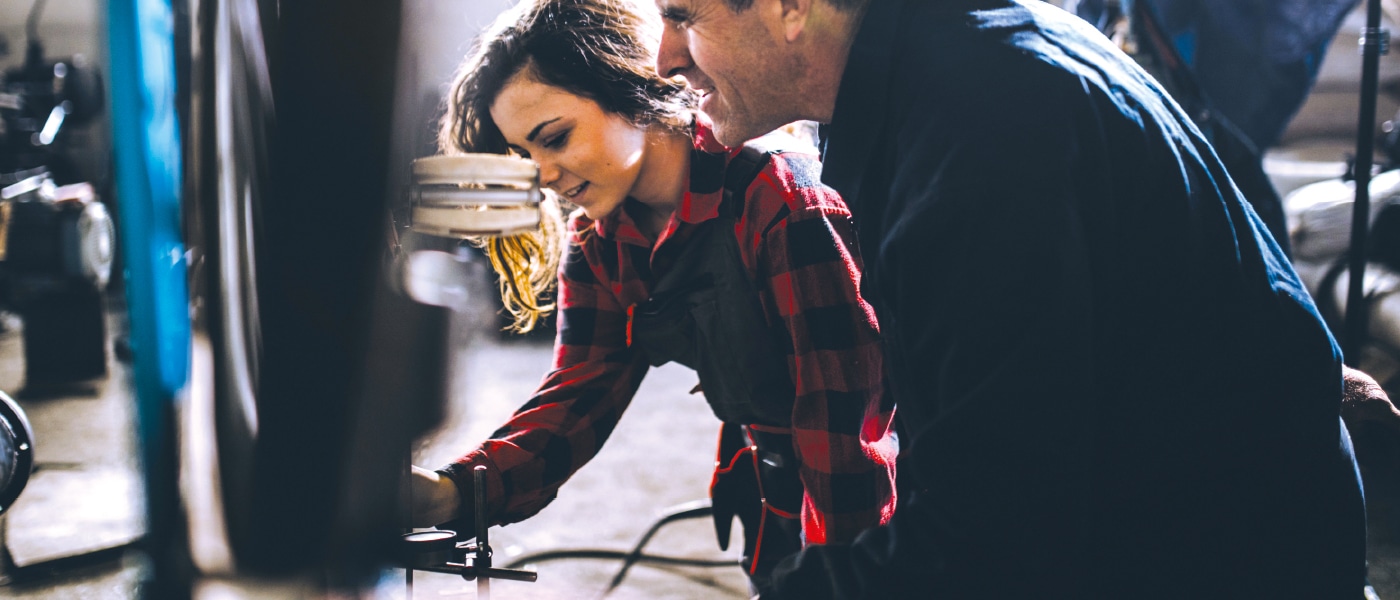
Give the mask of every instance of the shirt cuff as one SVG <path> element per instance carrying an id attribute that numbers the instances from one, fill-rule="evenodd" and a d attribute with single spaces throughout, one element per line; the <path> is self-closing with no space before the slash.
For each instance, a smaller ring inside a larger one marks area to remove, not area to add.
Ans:
<path id="1" fill-rule="evenodd" d="M 441 475 L 450 479 L 456 488 L 459 496 L 459 509 L 457 515 L 452 519 L 436 526 L 439 529 L 451 530 L 456 532 L 459 539 L 469 539 L 475 537 L 475 497 L 472 473 L 472 465 L 458 463 L 454 463 L 437 471 Z"/>

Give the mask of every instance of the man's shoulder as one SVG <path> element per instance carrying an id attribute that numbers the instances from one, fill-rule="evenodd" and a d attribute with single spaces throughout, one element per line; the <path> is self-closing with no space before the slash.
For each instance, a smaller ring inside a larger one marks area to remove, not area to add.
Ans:
<path id="1" fill-rule="evenodd" d="M 771 229 L 772 219 L 799 220 L 835 213 L 850 214 L 846 204 L 837 192 L 822 182 L 822 164 L 814 148 L 795 147 L 770 151 L 768 161 L 747 190 L 747 197 L 761 217 L 755 220 L 766 224 L 764 229 Z"/>

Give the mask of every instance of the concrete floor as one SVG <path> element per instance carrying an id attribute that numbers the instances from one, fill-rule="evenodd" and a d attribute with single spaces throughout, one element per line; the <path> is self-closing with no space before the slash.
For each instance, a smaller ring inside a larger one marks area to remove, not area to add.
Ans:
<path id="1" fill-rule="evenodd" d="M 600 454 L 561 489 L 558 498 L 534 518 L 493 530 L 491 540 L 498 566 L 524 553 L 577 548 L 629 549 L 654 521 L 671 507 L 707 497 L 718 423 L 701 396 L 688 394 L 697 381 L 693 371 L 673 364 L 650 372 L 630 407 Z M 500 341 L 496 335 L 475 335 L 457 361 L 458 369 L 453 389 L 454 411 L 439 430 L 424 440 L 415 453 L 415 464 L 438 467 L 475 446 L 509 416 L 531 393 L 551 364 L 551 340 Z M 623 584 L 607 597 L 621 599 L 671 598 L 694 599 L 747 598 L 747 582 L 737 565 L 729 568 L 658 567 L 647 564 L 632 568 Z M 506 598 L 573 599 L 600 597 L 620 565 L 618 561 L 566 559 L 541 563 L 527 567 L 540 573 L 538 583 L 493 582 L 492 594 Z M 683 557 L 737 560 L 742 538 L 735 539 L 726 554 L 719 551 L 709 518 L 680 521 L 664 527 L 648 545 L 648 552 Z M 476 585 L 447 574 L 415 574 L 415 598 L 430 598 L 460 594 L 471 598 Z M 491 329 L 485 325 L 473 329 L 478 332 Z"/>
<path id="2" fill-rule="evenodd" d="M 625 550 L 668 508 L 705 497 L 717 423 L 700 397 L 687 394 L 696 381 L 693 372 L 670 365 L 653 371 L 602 453 L 562 489 L 558 499 L 533 519 L 492 531 L 498 566 L 524 553 L 581 548 Z M 5 517 L 5 539 L 17 565 L 24 565 L 123 544 L 141 534 L 139 475 L 134 461 L 129 366 L 113 358 L 109 377 L 73 394 L 47 398 L 19 398 L 35 428 L 38 469 L 20 500 Z M 495 324 L 477 314 L 458 323 L 452 410 L 443 425 L 415 447 L 415 463 L 436 467 L 474 446 L 524 400 L 550 365 L 549 340 L 502 341 L 490 330 Z M 645 564 L 635 567 L 610 599 L 717 599 L 746 597 L 746 582 L 739 568 L 661 567 Z M 1399 463 L 1383 471 L 1366 472 L 1371 520 L 1371 574 L 1380 598 L 1400 598 L 1400 477 Z M 561 599 L 600 598 L 619 565 L 617 561 L 568 559 L 529 565 L 540 574 L 538 583 L 493 582 L 492 594 L 505 599 Z M 28 584 L 0 587 L 0 597 L 22 599 L 76 599 L 115 600 L 135 597 L 140 565 L 130 558 Z M 704 559 L 736 559 L 737 539 L 724 554 L 716 547 L 708 518 L 671 524 L 651 541 L 649 552 Z M 417 573 L 411 598 L 475 598 L 476 585 L 451 575 Z M 0 391 L 23 389 L 22 348 L 18 331 L 0 332 Z M 364 593 L 364 598 L 408 599 L 402 571 L 385 571 L 380 586 Z M 200 598 L 301 598 L 304 594 L 238 591 L 228 596 L 211 587 Z M 124 316 L 118 304 L 112 310 L 110 331 L 121 331 Z"/>
<path id="3" fill-rule="evenodd" d="M 109 376 L 53 396 L 31 397 L 24 394 L 23 345 L 18 321 L 12 320 L 0 336 L 0 388 L 17 399 L 33 425 L 36 469 L 19 499 L 3 517 L 5 543 L 16 565 L 25 566 L 129 543 L 140 535 L 144 527 L 140 512 L 140 476 L 136 460 L 130 373 L 129 366 L 116 360 L 109 351 Z M 135 565 L 112 563 L 75 572 L 31 585 L 0 587 L 0 597 L 22 598 L 111 599 L 131 597 L 138 574 Z M 125 326 L 120 304 L 110 307 L 109 340 L 115 328 Z"/>
<path id="4" fill-rule="evenodd" d="M 591 548 L 626 551 L 667 508 L 705 497 L 717 423 L 700 398 L 688 393 L 695 376 L 686 369 L 667 366 L 652 372 L 604 451 L 560 491 L 559 499 L 532 519 L 492 530 L 498 565 L 529 552 Z M 133 459 L 129 366 L 112 358 L 109 378 L 62 396 L 20 400 L 34 425 L 39 469 L 5 520 L 4 540 L 20 566 L 127 543 L 141 534 L 139 473 Z M 548 340 L 501 341 L 481 319 L 464 319 L 455 333 L 464 349 L 455 358 L 454 403 L 446 421 L 414 449 L 415 463 L 437 467 L 479 442 L 526 398 L 550 364 Z M 747 592 L 740 569 L 642 565 L 632 569 L 625 583 L 605 596 L 611 599 L 743 599 Z M 601 599 L 620 562 L 603 559 L 561 559 L 527 566 L 540 574 L 537 583 L 493 582 L 491 593 L 504 599 Z M 141 566 L 129 558 L 19 585 L 0 586 L 0 597 L 11 599 L 134 599 Z M 1400 478 L 1369 473 L 1365 474 L 1372 520 L 1372 579 L 1382 599 L 1400 599 Z M 670 524 L 651 541 L 647 551 L 678 557 L 735 559 L 736 539 L 727 552 L 718 551 L 708 518 Z M 412 599 L 473 599 L 477 585 L 450 575 L 419 572 L 414 576 Z M 12 329 L 0 334 L 0 390 L 23 390 L 21 335 Z M 385 571 L 380 586 L 363 594 L 368 599 L 408 599 L 403 571 Z M 233 594 L 221 594 L 211 585 L 202 599 L 274 597 L 246 586 Z M 112 331 L 122 330 L 123 314 L 115 304 L 111 315 Z M 275 597 L 306 597 L 280 588 Z"/>
<path id="5" fill-rule="evenodd" d="M 497 566 L 525 553 L 574 548 L 626 550 L 670 507 L 706 497 L 718 424 L 701 398 L 687 393 L 696 384 L 693 372 L 675 366 L 653 370 L 605 449 L 562 490 L 558 499 L 532 520 L 492 530 Z M 112 358 L 109 377 L 69 396 L 20 400 L 35 429 L 38 470 L 14 508 L 5 515 L 7 545 L 20 567 L 130 542 L 142 532 L 139 473 L 134 459 L 129 365 Z M 415 463 L 435 467 L 474 447 L 526 399 L 550 365 L 551 342 L 541 339 L 503 341 L 492 330 L 494 323 L 478 316 L 461 319 L 456 333 L 461 350 L 454 359 L 453 403 L 444 424 L 415 447 Z M 709 519 L 693 519 L 668 525 L 649 543 L 648 552 L 672 556 L 736 561 L 735 567 L 679 567 L 639 564 L 608 598 L 655 598 L 702 599 L 747 597 L 746 580 L 737 565 L 738 539 L 725 554 L 718 549 Z M 494 597 L 512 599 L 599 598 L 621 563 L 614 560 L 569 559 L 547 561 L 525 567 L 539 572 L 538 583 L 492 582 Z M 130 559 L 76 571 L 34 583 L 0 587 L 0 597 L 23 599 L 134 599 L 140 567 Z M 449 575 L 419 572 L 414 577 L 412 598 L 475 598 L 477 584 Z M 17 330 L 0 334 L 0 390 L 21 390 L 23 383 L 23 348 Z M 386 571 L 378 589 L 365 591 L 366 598 L 407 598 L 403 571 Z M 118 306 L 111 311 L 112 331 L 121 331 L 124 316 Z M 244 590 L 233 597 L 266 597 L 266 586 L 255 593 Z M 303 597 L 294 591 L 279 597 Z M 226 597 L 211 591 L 203 597 Z"/>

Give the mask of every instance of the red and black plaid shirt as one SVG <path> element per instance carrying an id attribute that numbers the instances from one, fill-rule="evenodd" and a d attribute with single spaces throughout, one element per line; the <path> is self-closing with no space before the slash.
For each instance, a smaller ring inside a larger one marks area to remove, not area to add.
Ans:
<path id="1" fill-rule="evenodd" d="M 745 268 L 759 290 L 766 318 L 791 335 L 787 364 L 796 389 L 792 412 L 793 437 L 805 494 L 801 516 L 808 543 L 849 543 L 861 530 L 886 522 L 895 509 L 892 406 L 884 402 L 880 340 L 873 311 L 858 293 L 862 264 L 853 236 L 849 210 L 836 192 L 820 184 L 820 166 L 814 154 L 777 153 L 748 189 L 743 214 L 735 227 Z M 650 291 L 699 223 L 717 217 L 725 166 L 737 152 L 717 143 L 703 117 L 696 124 L 688 190 L 675 214 L 653 247 L 622 209 L 597 223 L 577 213 L 571 218 L 569 248 L 559 275 L 559 316 L 553 368 L 529 402 L 477 449 L 443 470 L 452 477 L 468 479 L 475 464 L 487 466 L 486 512 L 493 524 L 515 522 L 535 514 L 553 499 L 559 486 L 598 452 L 627 407 L 649 366 L 642 354 L 628 347 L 629 308 L 647 299 Z"/>

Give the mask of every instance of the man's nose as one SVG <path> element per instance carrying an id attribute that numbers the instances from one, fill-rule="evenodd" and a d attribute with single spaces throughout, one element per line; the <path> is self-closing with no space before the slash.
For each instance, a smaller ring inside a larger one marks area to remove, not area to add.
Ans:
<path id="1" fill-rule="evenodd" d="M 692 64 L 688 49 L 686 37 L 676 24 L 667 23 L 662 32 L 660 47 L 657 57 L 657 72 L 668 78 L 683 74 Z"/>

